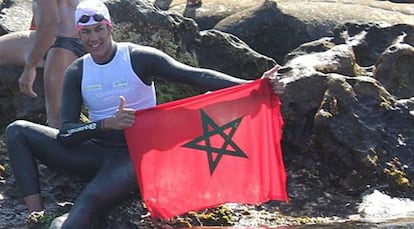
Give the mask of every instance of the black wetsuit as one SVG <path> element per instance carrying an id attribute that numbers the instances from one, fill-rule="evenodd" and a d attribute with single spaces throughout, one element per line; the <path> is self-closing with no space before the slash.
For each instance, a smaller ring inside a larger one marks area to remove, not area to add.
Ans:
<path id="1" fill-rule="evenodd" d="M 129 156 L 123 131 L 102 131 L 102 120 L 97 120 L 86 124 L 79 121 L 82 104 L 84 103 L 81 90 L 83 67 L 83 58 L 80 58 L 70 65 L 65 76 L 63 94 L 60 130 L 22 120 L 11 123 L 6 130 L 7 147 L 11 165 L 17 182 L 24 196 L 40 193 L 36 159 L 51 168 L 91 180 L 75 201 L 63 228 L 82 228 L 89 224 L 91 218 L 95 213 L 129 197 L 133 193 L 139 191 L 132 163 Z M 191 67 L 176 61 L 164 53 L 153 48 L 128 43 L 133 70 L 145 84 L 150 85 L 153 81 L 153 77 L 157 77 L 175 82 L 184 83 L 208 90 L 213 90 L 247 82 L 212 70 Z M 93 77 L 101 77 L 99 74 Z"/>

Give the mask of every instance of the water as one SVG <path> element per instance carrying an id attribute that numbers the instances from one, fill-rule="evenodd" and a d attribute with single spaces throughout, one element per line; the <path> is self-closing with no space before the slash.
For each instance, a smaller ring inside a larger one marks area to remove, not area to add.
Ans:
<path id="1" fill-rule="evenodd" d="M 358 212 L 360 217 L 359 221 L 367 223 L 369 225 L 376 225 L 376 228 L 414 228 L 414 201 L 406 198 L 397 198 L 389 196 L 375 189 L 373 192 L 363 197 L 362 202 L 359 206 Z"/>
<path id="2" fill-rule="evenodd" d="M 364 196 L 359 206 L 357 214 L 348 217 L 350 219 L 343 222 L 296 226 L 290 226 L 274 227 L 278 229 L 340 229 L 344 228 L 349 229 L 369 229 L 373 228 L 388 229 L 414 229 L 414 201 L 406 198 L 397 198 L 389 196 L 379 191 L 376 190 L 371 193 Z"/>
<path id="3" fill-rule="evenodd" d="M 363 197 L 358 209 L 358 214 L 349 217 L 352 220 L 339 224 L 319 225 L 315 225 L 300 227 L 295 227 L 295 229 L 302 228 L 336 228 L 359 229 L 377 228 L 386 229 L 397 229 L 403 228 L 414 229 L 414 201 L 406 198 L 397 198 L 389 196 L 375 189 L 372 193 L 368 194 Z"/>

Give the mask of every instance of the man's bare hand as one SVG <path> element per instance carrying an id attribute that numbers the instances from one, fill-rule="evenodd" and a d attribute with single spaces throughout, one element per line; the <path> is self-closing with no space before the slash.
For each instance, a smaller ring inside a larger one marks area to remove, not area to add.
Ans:
<path id="1" fill-rule="evenodd" d="M 135 110 L 130 108 L 125 108 L 126 101 L 124 97 L 120 95 L 120 102 L 119 107 L 116 113 L 110 118 L 105 119 L 104 122 L 104 126 L 106 130 L 120 130 L 132 127 L 135 122 Z"/>
<path id="2" fill-rule="evenodd" d="M 278 65 L 277 65 L 265 72 L 263 74 L 261 78 L 269 78 L 270 82 L 271 83 L 273 87 L 273 91 L 277 94 L 283 94 L 285 89 L 286 85 L 283 81 L 282 83 L 280 76 L 278 75 L 278 71 L 281 67 Z"/>
<path id="3" fill-rule="evenodd" d="M 37 97 L 37 92 L 36 94 L 33 90 L 33 85 L 36 78 L 36 68 L 29 68 L 25 67 L 18 81 L 19 84 L 19 88 L 21 92 L 31 97 Z"/>

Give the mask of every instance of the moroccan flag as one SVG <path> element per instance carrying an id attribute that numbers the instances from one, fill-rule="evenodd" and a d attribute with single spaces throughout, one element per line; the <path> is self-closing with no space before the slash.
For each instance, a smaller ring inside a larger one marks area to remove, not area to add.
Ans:
<path id="1" fill-rule="evenodd" d="M 130 153 L 136 172 L 141 194 L 149 212 L 153 218 L 168 218 L 189 212 L 217 206 L 226 203 L 234 203 L 255 204 L 265 202 L 269 200 L 288 200 L 286 189 L 286 177 L 280 144 L 283 122 L 280 111 L 280 104 L 279 97 L 273 93 L 271 85 L 267 79 L 258 79 L 253 82 L 219 90 L 213 92 L 159 105 L 153 108 L 137 111 L 135 125 L 125 131 Z"/>

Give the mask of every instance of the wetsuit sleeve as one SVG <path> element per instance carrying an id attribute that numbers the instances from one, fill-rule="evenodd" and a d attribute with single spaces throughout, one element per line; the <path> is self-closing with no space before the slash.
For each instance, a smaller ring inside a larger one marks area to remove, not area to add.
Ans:
<path id="1" fill-rule="evenodd" d="M 80 117 L 83 103 L 81 92 L 82 68 L 82 60 L 78 59 L 68 67 L 65 73 L 62 96 L 61 121 L 61 126 L 57 139 L 64 144 L 69 144 L 78 143 L 92 138 L 101 136 L 103 132 L 101 127 L 102 123 L 101 121 L 84 123 L 80 121 Z"/>
<path id="2" fill-rule="evenodd" d="M 140 46 L 130 45 L 131 60 L 134 70 L 146 84 L 150 84 L 154 77 L 156 77 L 170 81 L 190 85 L 205 90 L 215 90 L 248 82 L 248 80 L 246 80 L 231 76 L 214 70 L 202 68 L 193 67 L 179 62 L 160 50 L 146 46 Z"/>

